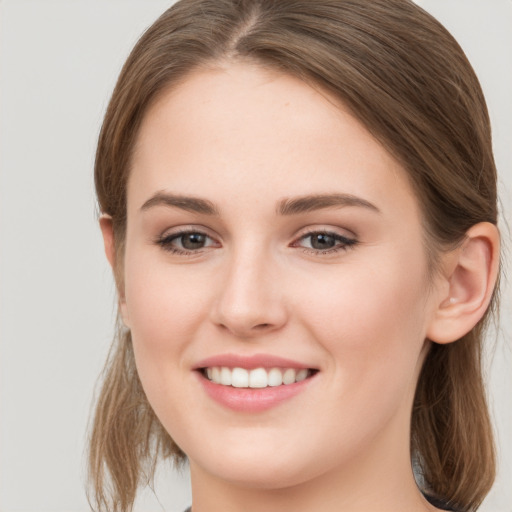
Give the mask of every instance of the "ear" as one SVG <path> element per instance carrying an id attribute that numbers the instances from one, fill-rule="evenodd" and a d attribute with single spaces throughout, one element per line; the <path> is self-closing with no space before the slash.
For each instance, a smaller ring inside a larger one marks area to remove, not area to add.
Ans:
<path id="1" fill-rule="evenodd" d="M 427 336 L 431 341 L 442 344 L 453 342 L 459 339 L 470 331 L 484 315 L 490 303 L 498 275 L 499 265 L 499 233 L 496 226 L 486 221 L 472 226 L 468 231 L 464 242 L 461 247 L 445 256 L 445 272 L 443 279 L 447 286 L 441 286 L 442 289 L 434 315 L 427 331 Z"/>
<path id="2" fill-rule="evenodd" d="M 110 215 L 105 214 L 101 214 L 99 221 L 100 227 L 102 233 L 105 253 L 108 260 L 112 269 L 115 274 L 115 250 L 112 219 Z"/>
<path id="3" fill-rule="evenodd" d="M 105 254 L 113 272 L 117 287 L 119 309 L 124 323 L 128 326 L 128 318 L 124 293 L 124 288 L 121 275 L 119 275 L 120 271 L 117 267 L 118 263 L 116 256 L 116 249 L 114 241 L 113 223 L 111 216 L 104 214 L 100 215 L 99 223 L 103 238 Z"/>

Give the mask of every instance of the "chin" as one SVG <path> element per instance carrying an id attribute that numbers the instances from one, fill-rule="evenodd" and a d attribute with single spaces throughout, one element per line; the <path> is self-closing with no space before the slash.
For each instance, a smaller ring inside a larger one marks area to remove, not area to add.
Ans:
<path id="1" fill-rule="evenodd" d="M 203 445 L 203 449 L 199 451 L 197 444 L 193 445 L 192 453 L 188 453 L 192 471 L 195 467 L 215 478 L 245 488 L 268 490 L 290 488 L 310 480 L 329 470 L 326 460 L 318 457 L 318 453 L 313 444 L 309 447 L 307 441 L 302 443 L 302 449 L 298 449 L 296 443 L 289 447 L 283 442 L 265 442 L 262 438 L 258 440 L 254 439 L 250 443 L 241 439 L 235 440 L 233 435 L 229 443 L 218 445 L 219 449 L 208 448 Z"/>
<path id="2" fill-rule="evenodd" d="M 226 482 L 230 482 L 237 486 L 248 488 L 266 490 L 275 490 L 289 488 L 303 483 L 317 476 L 306 466 L 298 465 L 296 461 L 272 460 L 272 458 L 264 460 L 256 460 L 254 459 L 247 461 L 227 459 L 219 464 L 210 464 L 202 467 L 213 476 Z"/>

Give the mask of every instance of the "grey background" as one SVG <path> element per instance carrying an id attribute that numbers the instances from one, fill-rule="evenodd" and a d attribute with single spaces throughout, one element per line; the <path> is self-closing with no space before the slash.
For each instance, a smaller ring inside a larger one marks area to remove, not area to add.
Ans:
<path id="1" fill-rule="evenodd" d="M 0 0 L 0 512 L 65 512 L 89 510 L 84 491 L 84 454 L 87 426 L 96 378 L 104 361 L 113 330 L 114 308 L 114 289 L 96 222 L 92 170 L 95 144 L 102 116 L 120 67 L 140 33 L 172 2 L 160 0 Z M 509 223 L 512 206 L 512 0 L 424 0 L 419 3 L 444 23 L 460 42 L 477 71 L 487 97 L 494 129 L 495 153 L 501 175 L 501 196 Z M 489 359 L 489 382 L 500 455 L 500 470 L 496 484 L 481 512 L 512 512 L 512 398 L 511 286 L 505 282 L 501 327 L 493 357 Z M 191 500 L 186 474 L 180 475 L 161 470 L 157 483 L 158 500 L 151 490 L 143 494 L 135 510 L 181 512 Z M 502 222 L 504 238 L 511 240 Z"/>

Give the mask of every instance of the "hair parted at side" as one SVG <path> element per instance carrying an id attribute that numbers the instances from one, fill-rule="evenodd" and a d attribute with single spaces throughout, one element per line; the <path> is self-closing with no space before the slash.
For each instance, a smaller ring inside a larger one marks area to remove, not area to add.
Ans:
<path id="1" fill-rule="evenodd" d="M 422 209 L 426 246 L 434 272 L 437 253 L 462 242 L 469 227 L 484 221 L 497 224 L 496 171 L 492 151 L 490 124 L 485 101 L 478 81 L 461 48 L 441 24 L 409 0 L 179 0 L 143 34 L 124 65 L 107 110 L 98 143 L 95 167 L 95 182 L 100 212 L 112 216 L 118 267 L 115 280 L 122 291 L 122 263 L 126 222 L 126 191 L 132 153 L 141 121 L 150 104 L 164 91 L 184 80 L 192 70 L 232 59 L 242 59 L 291 74 L 337 97 L 405 168 Z M 475 511 L 489 490 L 495 478 L 495 453 L 482 373 L 482 346 L 484 329 L 496 306 L 496 294 L 486 315 L 472 331 L 458 341 L 445 345 L 432 345 L 419 378 L 412 415 L 411 434 L 411 456 L 418 465 L 426 492 L 462 510 Z M 131 510 L 138 486 L 151 480 L 158 458 L 184 459 L 184 455 L 163 429 L 146 399 L 135 368 L 130 333 L 120 327 L 104 372 L 91 434 L 89 468 L 92 491 L 90 499 L 98 510 L 125 512 Z"/>

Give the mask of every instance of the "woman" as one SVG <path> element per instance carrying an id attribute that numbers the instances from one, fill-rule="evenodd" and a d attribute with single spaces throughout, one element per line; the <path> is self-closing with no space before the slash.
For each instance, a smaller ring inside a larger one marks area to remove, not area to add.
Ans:
<path id="1" fill-rule="evenodd" d="M 408 0 L 349 1 L 183 0 L 174 5 L 143 35 L 125 64 L 108 108 L 98 145 L 95 175 L 105 249 L 118 286 L 120 325 L 99 398 L 91 441 L 90 472 L 98 509 L 129 511 L 139 483 L 151 477 L 159 457 L 190 462 L 194 512 L 226 510 L 371 511 L 476 510 L 493 483 L 495 468 L 493 441 L 486 403 L 480 362 L 483 332 L 495 304 L 499 265 L 495 171 L 487 112 L 478 82 L 460 47 L 439 23 Z"/>

